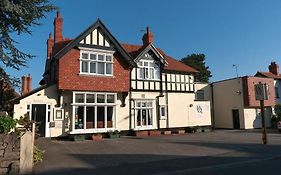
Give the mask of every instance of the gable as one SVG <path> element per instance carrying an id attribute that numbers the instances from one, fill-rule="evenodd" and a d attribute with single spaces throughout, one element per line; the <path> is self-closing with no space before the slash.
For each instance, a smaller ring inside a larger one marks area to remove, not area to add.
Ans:
<path id="1" fill-rule="evenodd" d="M 78 43 L 83 44 L 96 46 L 107 47 L 111 47 L 111 44 L 109 38 L 98 28 L 90 32 L 90 34 L 89 34 Z"/>
<path id="2" fill-rule="evenodd" d="M 152 44 L 150 44 L 146 47 L 136 56 L 135 61 L 136 62 L 137 62 L 141 59 L 152 59 L 156 61 L 160 61 L 163 65 L 165 62 L 164 57 L 162 56 Z"/>
<path id="3" fill-rule="evenodd" d="M 79 46 L 86 47 L 91 47 L 99 49 L 106 49 L 113 50 L 113 49 L 119 52 L 122 57 L 130 66 L 135 67 L 137 66 L 133 59 L 123 48 L 120 44 L 115 38 L 108 30 L 100 20 L 99 18 L 94 24 L 89 27 L 83 32 L 69 43 L 62 49 L 57 53 L 54 56 L 55 59 L 59 59 L 64 55 L 70 50 L 75 47 Z"/>

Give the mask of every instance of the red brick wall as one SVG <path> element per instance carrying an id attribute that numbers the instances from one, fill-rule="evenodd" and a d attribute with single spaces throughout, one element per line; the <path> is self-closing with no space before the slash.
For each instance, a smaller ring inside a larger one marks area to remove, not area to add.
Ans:
<path id="1" fill-rule="evenodd" d="M 130 85 L 130 71 L 129 69 L 122 60 L 120 54 L 116 53 L 114 54 L 113 63 L 113 76 L 111 77 L 102 76 L 86 75 L 79 75 L 80 69 L 80 65 L 79 61 L 80 53 L 78 49 L 71 49 L 68 53 L 63 56 L 59 61 L 58 74 L 58 89 L 71 90 L 94 91 L 120 92 L 129 91 Z"/>
<path id="2" fill-rule="evenodd" d="M 268 84 L 269 90 L 269 99 L 264 101 L 265 106 L 274 106 L 275 104 L 275 93 L 274 84 L 274 80 L 269 78 L 251 77 L 243 77 L 244 98 L 244 99 L 244 102 L 246 107 L 259 107 L 260 105 L 260 101 L 256 100 L 255 95 L 255 84 L 261 83 L 265 83 Z"/>

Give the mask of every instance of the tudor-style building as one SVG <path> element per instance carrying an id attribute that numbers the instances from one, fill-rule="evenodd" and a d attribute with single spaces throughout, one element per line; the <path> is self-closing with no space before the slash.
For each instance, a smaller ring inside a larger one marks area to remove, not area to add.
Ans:
<path id="1" fill-rule="evenodd" d="M 207 85 L 197 85 L 194 81 L 194 75 L 198 71 L 178 61 L 167 55 L 160 49 L 155 47 L 153 43 L 153 34 L 148 27 L 142 39 L 143 45 L 120 44 L 99 19 L 92 25 L 74 39 L 64 38 L 62 32 L 62 17 L 58 12 L 54 22 L 54 39 L 50 33 L 47 43 L 47 56 L 45 70 L 39 87 L 19 97 L 14 105 L 15 119 L 28 113 L 30 118 L 41 123 L 41 135 L 47 137 L 54 137 L 69 134 L 78 134 L 102 132 L 113 130 L 146 130 L 207 125 L 211 125 L 210 108 L 210 101 L 204 101 L 204 91 L 200 90 L 201 96 L 200 101 L 196 97 L 196 91 Z"/>

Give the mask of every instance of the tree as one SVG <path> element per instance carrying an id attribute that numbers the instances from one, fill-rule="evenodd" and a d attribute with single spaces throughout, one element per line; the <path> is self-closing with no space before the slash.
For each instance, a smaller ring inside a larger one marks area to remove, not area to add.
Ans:
<path id="1" fill-rule="evenodd" d="M 17 48 L 16 44 L 19 44 L 13 38 L 12 36 L 24 34 L 32 34 L 30 27 L 40 25 L 39 20 L 45 17 L 45 14 L 54 10 L 58 8 L 54 6 L 47 0 L 1 0 L 0 3 L 0 65 L 0 80 L 4 80 L 13 86 L 17 85 L 20 81 L 19 79 L 10 76 L 4 69 L 8 67 L 18 70 L 22 67 L 27 65 L 27 61 L 34 57 L 32 54 L 23 52 Z M 0 87 L 1 91 L 4 88 Z"/>
<path id="2" fill-rule="evenodd" d="M 199 71 L 199 73 L 195 74 L 195 80 L 199 82 L 208 82 L 210 77 L 212 77 L 211 73 L 208 66 L 205 65 L 205 55 L 203 54 L 190 54 L 192 55 L 187 55 L 187 56 L 181 59 L 181 62 L 189 66 L 190 66 Z"/>

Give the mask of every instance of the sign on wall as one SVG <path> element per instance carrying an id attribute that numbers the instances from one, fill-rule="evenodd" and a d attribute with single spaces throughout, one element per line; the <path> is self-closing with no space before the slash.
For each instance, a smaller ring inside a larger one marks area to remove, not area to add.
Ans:
<path id="1" fill-rule="evenodd" d="M 265 82 L 264 84 L 260 83 L 258 84 L 256 84 L 255 87 L 255 94 L 256 100 L 268 100 L 268 86 Z"/>
<path id="2" fill-rule="evenodd" d="M 202 117 L 200 118 L 205 117 L 209 117 L 210 113 L 210 104 L 209 102 L 203 103 L 205 102 L 201 103 L 203 102 L 195 104 L 196 117 Z"/>

